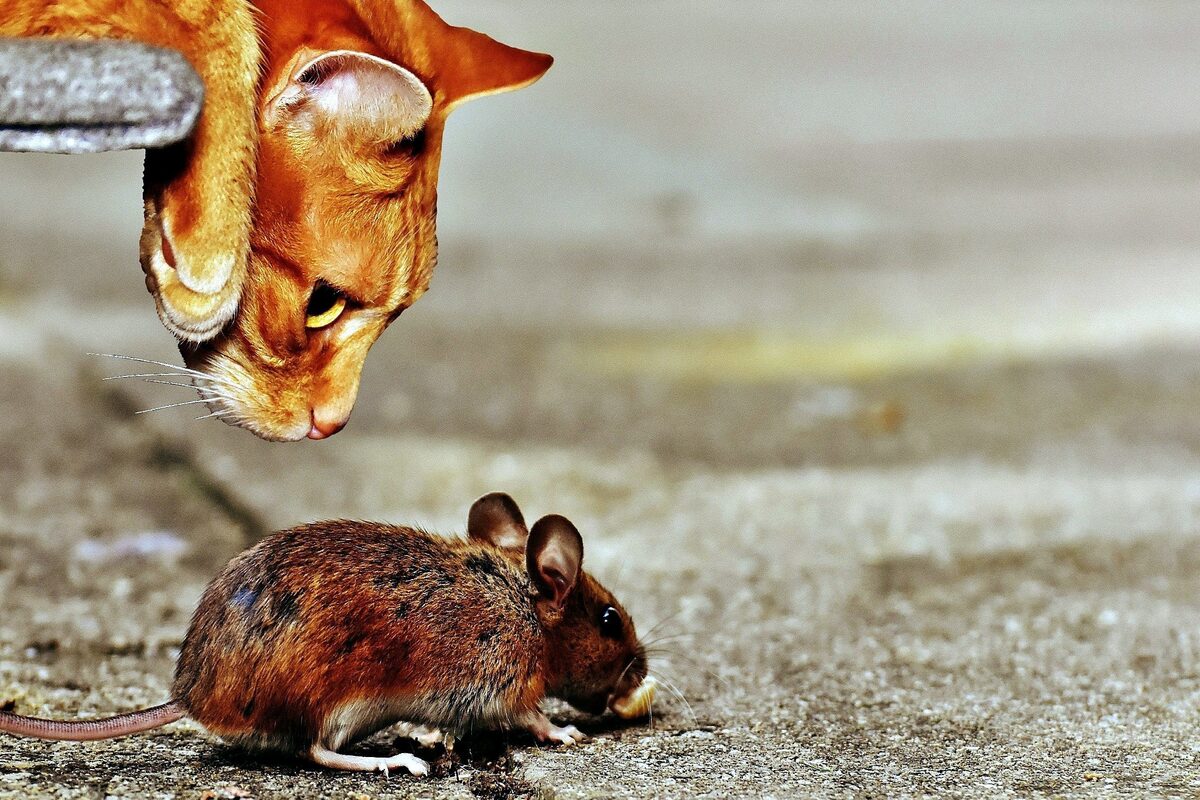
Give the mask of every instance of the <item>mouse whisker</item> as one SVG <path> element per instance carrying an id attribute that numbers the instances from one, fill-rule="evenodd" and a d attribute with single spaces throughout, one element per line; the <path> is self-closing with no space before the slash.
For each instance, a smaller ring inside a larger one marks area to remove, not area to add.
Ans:
<path id="1" fill-rule="evenodd" d="M 661 681 L 663 686 L 674 696 L 682 702 L 691 718 L 694 726 L 699 724 L 698 719 L 690 703 L 683 694 L 673 682 L 669 680 L 661 670 L 651 669 L 648 671 L 652 673 Z"/>
<path id="2" fill-rule="evenodd" d="M 648 629 L 642 636 L 643 640 L 647 639 L 661 627 L 669 622 L 671 622 L 682 614 L 682 610 L 680 610 L 660 620 Z"/>
<path id="3" fill-rule="evenodd" d="M 664 642 L 668 642 L 686 639 L 694 638 L 694 634 L 690 632 L 682 632 L 674 634 L 663 635 L 650 640 L 643 638 L 642 641 L 643 646 L 648 648 L 656 646 Z"/>
<path id="4" fill-rule="evenodd" d="M 682 666 L 686 670 L 694 672 L 698 672 L 718 683 L 725 689 L 729 689 L 731 685 L 728 679 L 708 668 L 694 658 L 678 652 L 663 653 L 663 657 L 661 660 L 670 664 L 674 667 Z M 679 665 L 674 662 L 675 658 L 682 659 L 683 664 Z"/>
<path id="5" fill-rule="evenodd" d="M 637 660 L 637 656 L 636 655 L 630 659 L 619 675 L 615 685 L 620 685 L 622 680 Z"/>

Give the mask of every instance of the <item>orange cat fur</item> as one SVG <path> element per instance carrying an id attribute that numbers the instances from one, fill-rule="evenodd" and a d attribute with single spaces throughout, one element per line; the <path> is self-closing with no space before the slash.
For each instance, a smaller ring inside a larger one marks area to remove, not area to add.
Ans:
<path id="1" fill-rule="evenodd" d="M 146 219 L 140 256 L 165 325 L 182 339 L 181 350 L 189 367 L 208 376 L 193 379 L 217 417 L 271 440 L 321 439 L 338 431 L 350 418 L 366 353 L 384 329 L 426 290 L 436 261 L 436 189 L 444 123 L 453 107 L 472 98 L 521 88 L 537 80 L 553 62 L 549 56 L 508 47 L 472 30 L 448 25 L 421 0 L 261 0 L 252 7 L 244 0 L 175 0 L 156 4 L 116 0 L 0 0 L 0 35 L 58 35 L 130 38 L 179 49 L 206 82 L 206 105 L 196 132 L 187 145 L 146 155 Z M 234 309 L 241 288 L 241 311 L 217 333 Z"/>
<path id="2" fill-rule="evenodd" d="M 436 192 L 443 128 L 453 107 L 474 97 L 520 88 L 538 79 L 551 65 L 551 57 L 509 47 L 468 29 L 449 26 L 420 0 L 259 0 L 265 66 L 258 108 L 259 130 L 258 188 L 246 289 L 240 314 L 221 336 L 198 347 L 180 347 L 189 366 L 212 377 L 195 381 L 218 415 L 269 440 L 321 439 L 343 427 L 353 407 L 366 353 L 385 328 L 427 289 L 436 260 Z"/>
<path id="3" fill-rule="evenodd" d="M 206 88 L 206 103 L 192 137 L 181 145 L 147 153 L 145 164 L 145 224 L 142 237 L 142 265 L 164 325 L 181 339 L 197 341 L 212 337 L 234 314 L 244 277 L 251 210 L 255 149 L 253 106 L 260 58 L 251 8 L 242 0 L 177 0 L 161 3 L 127 2 L 120 0 L 0 0 L 0 36 L 51 36 L 134 39 L 181 51 L 203 78 Z"/>

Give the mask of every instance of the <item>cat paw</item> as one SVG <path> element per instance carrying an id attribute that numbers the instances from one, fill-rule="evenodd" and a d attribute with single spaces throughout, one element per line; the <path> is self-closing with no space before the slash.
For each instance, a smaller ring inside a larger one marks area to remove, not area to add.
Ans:
<path id="1" fill-rule="evenodd" d="M 205 244 L 177 238 L 171 226 L 169 215 L 158 215 L 155 202 L 148 201 L 141 247 L 141 264 L 146 277 L 147 288 L 154 297 L 158 313 L 163 325 L 180 340 L 191 342 L 203 342 L 217 335 L 235 314 L 240 298 L 244 271 L 242 254 L 231 250 L 205 249 Z"/>
<path id="2" fill-rule="evenodd" d="M 180 283 L 189 290 L 200 295 L 218 295 L 230 284 L 239 282 L 249 233 L 249 198 L 245 202 L 245 207 L 233 197 L 216 192 L 212 184 L 213 158 L 204 159 L 196 157 L 187 176 L 167 183 L 155 199 L 156 213 L 165 265 L 173 268 Z"/>

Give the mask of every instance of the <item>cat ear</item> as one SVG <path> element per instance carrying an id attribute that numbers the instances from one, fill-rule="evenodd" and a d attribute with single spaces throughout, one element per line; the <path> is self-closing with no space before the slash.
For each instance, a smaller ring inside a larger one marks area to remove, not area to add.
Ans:
<path id="1" fill-rule="evenodd" d="M 439 107 L 449 110 L 461 103 L 474 98 L 519 89 L 533 83 L 547 71 L 554 61 L 549 55 L 523 50 L 505 45 L 471 29 L 449 25 L 423 0 L 348 0 L 368 29 L 390 56 L 414 69 L 436 88 Z"/>
<path id="2" fill-rule="evenodd" d="M 339 50 L 324 53 L 296 67 L 285 88 L 277 97 L 269 111 L 275 118 L 309 125 L 326 135 L 333 134 L 371 143 L 384 144 L 410 138 L 423 128 L 431 113 L 433 102 L 429 91 L 419 78 L 408 70 L 381 58 L 357 51 Z"/>
<path id="3" fill-rule="evenodd" d="M 510 496 L 504 493 L 496 492 L 481 497 L 471 507 L 468 518 L 468 535 L 470 539 L 490 544 L 500 548 L 520 550 L 524 548 L 529 534 L 520 509 Z"/>
<path id="4" fill-rule="evenodd" d="M 537 81 L 553 64 L 553 58 L 547 54 L 524 50 L 506 45 L 476 31 L 467 28 L 446 26 L 440 33 L 440 41 L 434 46 L 438 56 L 439 89 L 445 94 L 447 109 L 475 98 L 521 89 Z"/>

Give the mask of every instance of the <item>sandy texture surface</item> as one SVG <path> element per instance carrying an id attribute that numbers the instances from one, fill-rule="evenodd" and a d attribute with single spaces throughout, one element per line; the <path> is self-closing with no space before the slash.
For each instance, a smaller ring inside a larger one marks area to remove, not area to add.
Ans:
<path id="1" fill-rule="evenodd" d="M 653 663 L 687 700 L 663 692 L 652 727 L 561 715 L 594 736 L 571 753 L 537 748 L 521 737 L 473 741 L 430 782 L 327 775 L 300 765 L 251 762 L 184 723 L 150 736 L 93 745 L 0 741 L 3 786 L 16 793 L 192 795 L 230 782 L 262 797 L 435 794 L 601 796 L 947 794 L 990 795 L 1192 792 L 1198 680 L 1196 521 L 1200 514 L 1200 428 L 1190 411 L 1200 400 L 1200 375 L 1192 354 L 1163 351 L 1098 361 L 980 368 L 842 389 L 857 398 L 845 417 L 800 425 L 762 410 L 773 396 L 703 408 L 710 426 L 754 418 L 794 444 L 793 461 L 747 467 L 748 454 L 707 452 L 695 427 L 663 416 L 661 450 L 597 446 L 590 421 L 551 445 L 500 445 L 447 435 L 346 430 L 340 448 L 271 448 L 231 431 L 184 441 L 130 416 L 125 394 L 97 397 L 95 372 L 77 371 L 57 381 L 10 364 L 4 394 L 5 621 L 0 628 L 0 692 L 21 711 L 62 715 L 112 712 L 163 700 L 187 615 L 206 578 L 260 529 L 329 514 L 420 522 L 448 531 L 461 530 L 468 500 L 488 489 L 508 489 L 532 516 L 555 510 L 571 514 L 587 536 L 589 568 L 609 582 L 658 644 Z M 613 381 L 607 394 L 632 419 L 646 412 L 640 391 Z M 585 421 L 592 392 L 563 391 L 559 407 Z M 382 735 L 366 751 L 385 753 L 397 737 Z M 56 398 L 53 413 L 29 415 L 46 396 Z M 459 367 L 484 370 L 466 354 Z M 450 404 L 439 417 L 465 414 Z"/>

